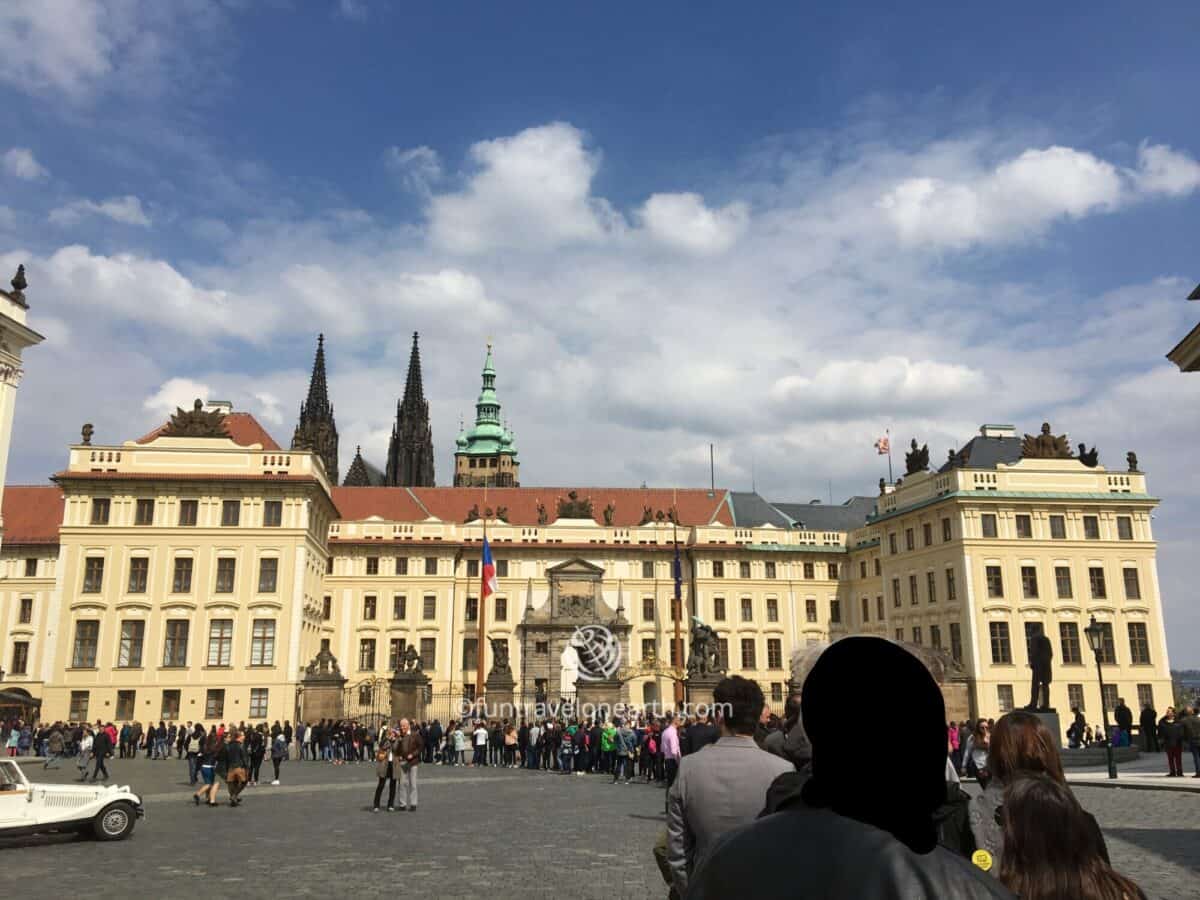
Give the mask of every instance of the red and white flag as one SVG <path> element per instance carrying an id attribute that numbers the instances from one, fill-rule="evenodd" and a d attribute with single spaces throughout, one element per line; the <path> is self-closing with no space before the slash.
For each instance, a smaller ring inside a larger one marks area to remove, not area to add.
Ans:
<path id="1" fill-rule="evenodd" d="M 877 440 L 874 445 L 878 455 L 887 455 L 890 451 L 890 441 L 889 437 L 885 435 Z"/>

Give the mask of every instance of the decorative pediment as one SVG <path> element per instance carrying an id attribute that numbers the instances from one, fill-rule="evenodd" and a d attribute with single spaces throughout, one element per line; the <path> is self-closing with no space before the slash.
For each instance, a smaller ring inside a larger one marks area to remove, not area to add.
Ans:
<path id="1" fill-rule="evenodd" d="M 604 572 L 603 567 L 595 565 L 581 558 L 574 558 L 547 569 L 547 575 L 551 577 L 559 576 L 584 575 L 602 576 Z"/>

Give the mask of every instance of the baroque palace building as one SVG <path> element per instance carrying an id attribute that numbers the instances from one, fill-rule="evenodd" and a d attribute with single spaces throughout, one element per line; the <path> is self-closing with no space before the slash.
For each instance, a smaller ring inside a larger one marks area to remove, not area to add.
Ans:
<path id="1" fill-rule="evenodd" d="M 284 450 L 253 417 L 222 403 L 197 404 L 143 438 L 101 444 L 87 428 L 49 485 L 10 487 L 3 496 L 4 544 L 0 551 L 0 636 L 3 640 L 4 684 L 40 700 L 43 719 L 223 720 L 295 719 L 312 661 L 332 655 L 345 681 L 348 714 L 365 705 L 411 647 L 417 650 L 434 699 L 472 699 L 477 669 L 507 658 L 520 700 L 559 696 L 558 660 L 579 621 L 608 625 L 621 641 L 621 696 L 633 703 L 671 702 L 684 669 L 687 622 L 694 614 L 714 628 L 727 670 L 757 679 L 776 705 L 786 696 L 792 653 L 851 633 L 879 634 L 914 646 L 943 682 L 950 717 L 993 716 L 1028 702 L 1027 641 L 1041 630 L 1054 644 L 1053 707 L 1081 706 L 1094 722 L 1101 711 L 1095 664 L 1082 632 L 1093 614 L 1105 629 L 1104 674 L 1112 695 L 1165 707 L 1172 699 L 1150 515 L 1156 504 L 1132 453 L 1118 472 L 1049 430 L 1019 438 L 1012 426 L 987 426 L 936 470 L 914 441 L 904 478 L 841 504 L 770 502 L 756 493 L 701 489 L 519 487 L 512 433 L 502 425 L 490 347 L 473 430 L 458 439 L 454 487 L 384 485 L 394 471 L 433 481 L 419 364 L 412 362 L 401 411 L 425 418 L 426 427 L 398 426 L 384 479 L 357 455 L 342 487 L 331 478 L 322 442 L 308 438 Z M 496 563 L 499 588 L 483 611 L 487 646 L 478 647 L 480 566 L 485 527 Z M 321 345 L 300 424 L 331 414 Z M 673 559 L 682 559 L 682 608 L 674 604 Z M 881 682 L 876 700 L 902 703 Z"/>

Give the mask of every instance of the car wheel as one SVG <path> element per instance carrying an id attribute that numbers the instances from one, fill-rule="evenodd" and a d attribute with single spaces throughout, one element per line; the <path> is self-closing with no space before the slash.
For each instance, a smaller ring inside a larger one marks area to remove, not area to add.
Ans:
<path id="1" fill-rule="evenodd" d="M 112 841 L 124 839 L 133 831 L 136 819 L 135 810 L 129 802 L 119 801 L 104 808 L 93 820 L 93 831 L 97 839 L 104 841 Z"/>

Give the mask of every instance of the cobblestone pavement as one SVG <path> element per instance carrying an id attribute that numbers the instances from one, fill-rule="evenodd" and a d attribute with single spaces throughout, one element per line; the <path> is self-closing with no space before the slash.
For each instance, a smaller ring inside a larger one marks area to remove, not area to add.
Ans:
<path id="1" fill-rule="evenodd" d="M 369 813 L 374 784 L 373 767 L 286 762 L 281 786 L 248 788 L 241 807 L 196 808 L 190 804 L 183 763 L 138 760 L 109 762 L 114 782 L 130 785 L 144 796 L 147 814 L 129 841 L 110 845 L 69 835 L 0 840 L 0 866 L 7 884 L 26 883 L 28 896 L 49 896 L 35 886 L 56 879 L 64 890 L 97 897 L 128 896 L 133 885 L 153 883 L 157 891 L 190 896 L 197 888 L 249 897 L 309 896 L 391 891 L 411 879 L 440 897 L 509 896 L 530 900 L 561 896 L 565 879 L 571 879 L 570 895 L 580 898 L 661 898 L 666 892 L 649 851 L 662 824 L 663 791 L 643 784 L 612 786 L 601 776 L 569 777 L 512 770 L 421 767 L 421 809 L 415 813 Z M 1158 791 L 1076 787 L 1076 794 L 1102 825 L 1115 867 L 1134 878 L 1151 898 L 1200 898 L 1200 795 Z M 34 780 L 69 781 L 76 772 L 72 765 L 50 773 L 30 765 L 28 775 Z"/>

